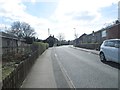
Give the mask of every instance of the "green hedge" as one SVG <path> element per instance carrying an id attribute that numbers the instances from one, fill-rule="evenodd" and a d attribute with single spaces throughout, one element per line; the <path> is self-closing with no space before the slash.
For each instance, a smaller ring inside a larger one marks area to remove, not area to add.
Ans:
<path id="1" fill-rule="evenodd" d="M 34 42 L 33 45 L 34 48 L 38 50 L 40 54 L 44 52 L 45 50 L 49 48 L 49 44 L 48 43 L 38 42 Z"/>

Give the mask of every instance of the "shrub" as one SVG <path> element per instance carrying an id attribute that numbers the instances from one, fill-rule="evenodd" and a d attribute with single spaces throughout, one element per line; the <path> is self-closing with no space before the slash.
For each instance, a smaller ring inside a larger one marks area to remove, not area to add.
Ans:
<path id="1" fill-rule="evenodd" d="M 47 49 L 48 49 L 49 46 L 48 43 L 36 42 L 33 43 L 33 48 L 36 50 L 38 50 L 40 54 L 42 53 Z"/>

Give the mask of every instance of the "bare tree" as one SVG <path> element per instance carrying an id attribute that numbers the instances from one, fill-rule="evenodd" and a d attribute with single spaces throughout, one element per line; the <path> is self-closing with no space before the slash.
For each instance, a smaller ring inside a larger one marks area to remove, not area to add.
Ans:
<path id="1" fill-rule="evenodd" d="M 21 28 L 23 32 L 21 33 L 23 33 L 23 37 L 32 37 L 36 34 L 34 28 L 31 27 L 28 23 L 22 22 L 21 24 Z"/>
<path id="2" fill-rule="evenodd" d="M 59 33 L 58 36 L 57 36 L 59 41 L 63 41 L 65 37 L 63 33 Z"/>
<path id="3" fill-rule="evenodd" d="M 78 34 L 76 33 L 74 35 L 76 40 L 78 38 Z"/>
<path id="4" fill-rule="evenodd" d="M 76 28 L 72 28 L 75 30 L 74 33 L 75 39 L 79 38 L 78 37 L 78 34 L 76 32 Z"/>
<path id="5" fill-rule="evenodd" d="M 22 32 L 21 27 L 21 23 L 18 21 L 14 22 L 13 22 L 11 26 L 10 30 L 7 30 L 7 33 L 12 34 L 18 37 L 20 37 L 20 36 Z"/>
<path id="6" fill-rule="evenodd" d="M 17 22 L 13 22 L 12 26 L 11 24 L 11 29 L 9 30 L 7 30 L 7 32 L 16 36 L 20 38 L 31 37 L 33 37 L 35 35 L 35 31 L 29 24 L 24 22 L 16 21 Z"/>

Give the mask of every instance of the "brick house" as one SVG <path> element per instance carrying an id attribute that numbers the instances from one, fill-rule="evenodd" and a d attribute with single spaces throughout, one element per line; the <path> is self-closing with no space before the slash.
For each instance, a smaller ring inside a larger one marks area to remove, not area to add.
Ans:
<path id="1" fill-rule="evenodd" d="M 77 40 L 77 45 L 76 43 L 77 46 L 91 49 L 99 49 L 100 46 L 103 41 L 107 39 L 117 39 L 115 38 L 120 39 L 120 22 L 118 23 L 116 23 L 112 25 L 102 29 L 95 32 L 94 31 L 90 34 L 84 34 L 80 36 Z"/>

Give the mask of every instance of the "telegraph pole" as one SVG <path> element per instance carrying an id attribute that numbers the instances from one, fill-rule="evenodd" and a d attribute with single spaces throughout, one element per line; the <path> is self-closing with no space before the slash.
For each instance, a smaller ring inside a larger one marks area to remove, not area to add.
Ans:
<path id="1" fill-rule="evenodd" d="M 50 35 L 50 28 L 48 28 L 48 38 Z"/>

